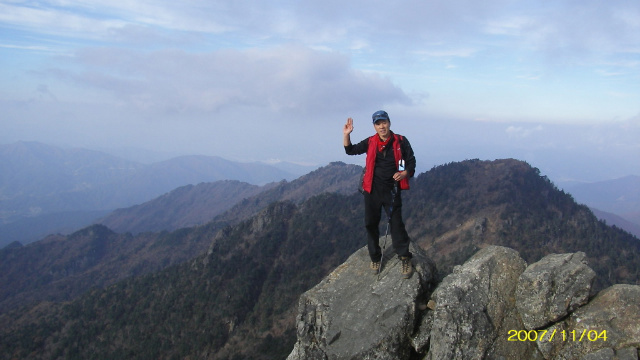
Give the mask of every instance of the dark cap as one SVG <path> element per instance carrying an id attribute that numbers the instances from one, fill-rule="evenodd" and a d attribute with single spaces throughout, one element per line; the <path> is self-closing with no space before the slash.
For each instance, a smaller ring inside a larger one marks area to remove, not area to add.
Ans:
<path id="1" fill-rule="evenodd" d="M 380 111 L 376 111 L 372 116 L 373 122 L 374 123 L 379 120 L 385 120 L 390 121 L 390 119 L 387 113 L 388 112 L 386 112 L 382 110 L 378 110 Z"/>

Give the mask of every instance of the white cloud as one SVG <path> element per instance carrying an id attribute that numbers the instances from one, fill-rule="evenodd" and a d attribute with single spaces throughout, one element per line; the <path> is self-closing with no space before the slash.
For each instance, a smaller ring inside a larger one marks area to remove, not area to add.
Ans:
<path id="1" fill-rule="evenodd" d="M 102 34 L 106 33 L 107 29 L 124 26 L 126 22 L 116 19 L 97 19 L 89 17 L 85 14 L 81 14 L 62 10 L 56 10 L 49 8 L 31 7 L 6 4 L 0 4 L 0 22 L 21 29 L 31 29 L 43 33 L 51 35 L 59 35 L 84 38 L 98 38 Z"/>
<path id="2" fill-rule="evenodd" d="M 143 53 L 127 50 L 105 49 L 91 49 L 80 52 L 76 60 L 82 67 L 83 71 L 71 71 L 63 69 L 50 70 L 49 74 L 62 78 L 72 79 L 83 88 L 92 88 L 111 94 L 114 98 L 141 109 L 159 109 L 163 111 L 212 112 L 224 107 L 245 106 L 261 108 L 267 111 L 305 113 L 320 111 L 329 106 L 336 112 L 376 104 L 396 102 L 409 105 L 410 99 L 402 90 L 377 74 L 360 72 L 351 68 L 347 57 L 336 53 L 309 50 L 302 47 L 286 46 L 277 48 L 261 50 L 228 50 L 199 54 L 193 54 L 175 50 L 171 50 Z"/>

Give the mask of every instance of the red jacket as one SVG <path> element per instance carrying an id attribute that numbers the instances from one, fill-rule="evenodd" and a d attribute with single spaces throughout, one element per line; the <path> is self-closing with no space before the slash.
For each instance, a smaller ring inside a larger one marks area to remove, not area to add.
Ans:
<path id="1" fill-rule="evenodd" d="M 380 140 L 379 136 L 377 134 L 370 137 L 368 142 L 368 146 L 365 171 L 363 179 L 363 190 L 369 193 L 371 192 L 376 158 L 378 150 L 378 144 Z M 403 139 L 402 135 L 398 135 L 393 132 L 394 141 L 392 142 L 393 146 L 393 151 L 396 167 L 398 170 L 398 164 L 403 158 L 401 148 Z M 405 190 L 409 190 L 409 177 L 414 174 L 410 174 L 399 182 L 400 189 Z"/>

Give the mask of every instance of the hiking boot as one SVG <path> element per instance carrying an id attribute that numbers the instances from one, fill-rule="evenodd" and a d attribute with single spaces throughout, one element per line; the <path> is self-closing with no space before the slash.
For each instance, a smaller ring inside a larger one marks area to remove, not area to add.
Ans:
<path id="1" fill-rule="evenodd" d="M 407 257 L 400 257 L 401 262 L 402 260 L 401 272 L 404 278 L 406 279 L 410 278 L 413 272 L 413 267 L 411 262 L 411 258 Z"/>
<path id="2" fill-rule="evenodd" d="M 380 271 L 381 263 L 381 262 L 377 261 L 379 262 L 372 261 L 370 264 L 370 268 L 374 274 L 376 274 Z"/>

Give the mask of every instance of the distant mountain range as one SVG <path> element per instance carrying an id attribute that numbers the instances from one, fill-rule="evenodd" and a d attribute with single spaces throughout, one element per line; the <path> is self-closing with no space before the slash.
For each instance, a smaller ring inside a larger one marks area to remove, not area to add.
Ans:
<path id="1" fill-rule="evenodd" d="M 622 178 L 591 183 L 570 183 L 565 186 L 566 190 L 573 194 L 577 201 L 583 202 L 601 210 L 620 215 L 640 213 L 640 176 L 630 175 Z"/>
<path id="2" fill-rule="evenodd" d="M 261 163 L 241 163 L 229 161 L 219 157 L 201 156 L 183 156 L 152 164 L 142 164 L 100 152 L 77 148 L 67 149 L 34 142 L 20 142 L 7 145 L 0 145 L 0 248 L 15 240 L 26 243 L 40 239 L 48 234 L 62 232 L 88 225 L 93 220 L 113 210 L 143 203 L 181 186 L 221 180 L 235 180 L 256 185 L 261 185 L 285 179 L 291 180 L 311 170 L 307 167 L 295 167 L 289 163 L 290 172 L 282 170 L 278 167 Z"/>
<path id="3" fill-rule="evenodd" d="M 631 175 L 622 178 L 592 183 L 569 183 L 564 185 L 564 188 L 573 195 L 577 202 L 585 204 L 590 207 L 599 218 L 605 220 L 611 225 L 615 225 L 628 231 L 640 238 L 640 176 Z"/>
<path id="4" fill-rule="evenodd" d="M 595 208 L 590 208 L 596 217 L 611 226 L 615 226 L 626 231 L 640 239 L 640 226 L 636 223 L 630 221 L 617 215 L 599 210 Z"/>
<path id="5" fill-rule="evenodd" d="M 103 225 L 93 225 L 68 236 L 52 236 L 32 244 L 0 249 L 0 358 L 89 358 L 98 353 L 103 358 L 150 358 L 270 359 L 286 357 L 294 345 L 296 328 L 295 312 L 299 295 L 318 282 L 356 250 L 365 246 L 362 197 L 355 189 L 361 167 L 334 162 L 294 181 L 281 183 L 245 199 L 205 224 L 169 231 L 118 234 Z M 439 280 L 480 249 L 492 244 L 515 248 L 529 264 L 550 253 L 585 252 L 590 266 L 599 274 L 593 288 L 598 290 L 614 283 L 637 283 L 640 279 L 640 241 L 632 235 L 599 221 L 587 207 L 576 203 L 571 195 L 559 189 L 526 162 L 509 159 L 492 161 L 471 160 L 438 166 L 412 180 L 410 190 L 403 194 L 403 215 L 413 242 L 428 253 L 437 265 Z M 178 209 L 189 207 L 179 203 Z"/>

